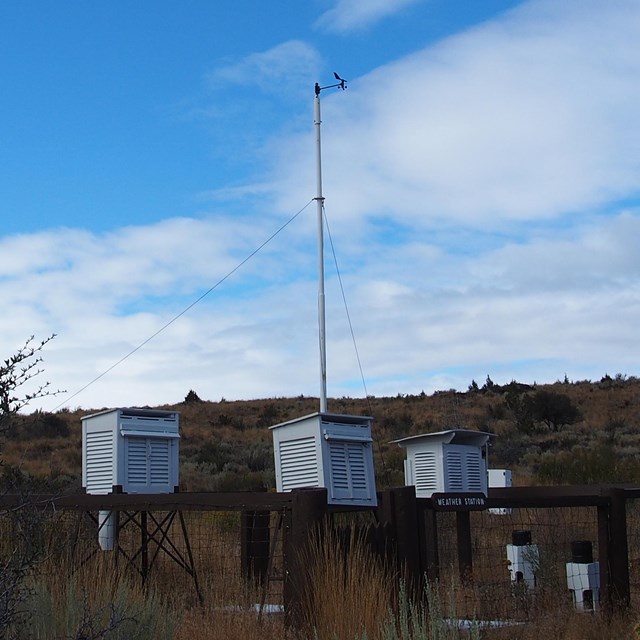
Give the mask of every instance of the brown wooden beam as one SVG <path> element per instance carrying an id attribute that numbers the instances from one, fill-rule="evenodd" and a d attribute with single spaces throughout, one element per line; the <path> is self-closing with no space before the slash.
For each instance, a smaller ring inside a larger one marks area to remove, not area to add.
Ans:
<path id="1" fill-rule="evenodd" d="M 76 510 L 180 511 L 193 510 L 199 511 L 212 510 L 237 511 L 250 510 L 278 510 L 290 507 L 292 500 L 292 493 L 248 492 L 191 492 L 187 493 L 157 494 L 109 494 L 103 495 L 73 494 L 61 496 L 37 494 L 26 497 L 19 495 L 6 494 L 0 497 L 0 509 L 7 510 L 24 506 Z"/>

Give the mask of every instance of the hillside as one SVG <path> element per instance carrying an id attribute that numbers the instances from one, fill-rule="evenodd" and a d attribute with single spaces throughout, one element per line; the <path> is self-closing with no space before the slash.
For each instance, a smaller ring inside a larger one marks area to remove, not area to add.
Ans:
<path id="1" fill-rule="evenodd" d="M 488 379 L 481 387 L 473 382 L 467 392 L 443 391 L 428 395 L 329 399 L 329 412 L 373 416 L 374 453 L 378 487 L 403 485 L 403 451 L 389 441 L 406 436 L 458 427 L 481 430 L 496 434 L 490 452 L 490 467 L 512 469 L 515 484 L 543 484 L 640 481 L 640 379 L 619 375 L 596 382 L 582 381 L 529 386 L 515 382 L 500 387 Z M 274 480 L 270 425 L 318 411 L 318 399 L 306 397 L 237 401 L 201 401 L 196 392 L 189 392 L 182 404 L 157 407 L 181 412 L 181 490 L 233 490 L 273 488 Z M 3 437 L 1 453 L 4 466 L 5 485 L 28 480 L 44 489 L 69 490 L 81 488 L 81 416 L 97 411 L 80 409 L 49 414 L 40 412 L 16 417 Z"/>

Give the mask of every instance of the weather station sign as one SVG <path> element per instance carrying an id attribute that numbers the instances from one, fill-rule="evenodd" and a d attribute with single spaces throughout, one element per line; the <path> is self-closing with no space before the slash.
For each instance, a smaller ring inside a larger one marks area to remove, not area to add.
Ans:
<path id="1" fill-rule="evenodd" d="M 473 492 L 452 492 L 448 493 L 434 493 L 431 497 L 433 508 L 438 511 L 470 511 L 483 510 L 487 508 L 486 501 L 486 497 L 483 493 Z"/>

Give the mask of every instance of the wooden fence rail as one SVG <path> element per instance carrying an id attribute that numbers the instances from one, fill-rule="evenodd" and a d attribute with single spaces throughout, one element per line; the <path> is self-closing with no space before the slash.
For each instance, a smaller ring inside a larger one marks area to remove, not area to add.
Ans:
<path id="1" fill-rule="evenodd" d="M 293 624 L 298 623 L 307 582 L 306 578 L 305 553 L 312 532 L 332 519 L 327 517 L 336 510 L 327 504 L 327 489 L 309 489 L 283 493 L 258 492 L 202 493 L 182 493 L 151 495 L 118 494 L 100 495 L 73 494 L 64 496 L 36 495 L 25 496 L 9 495 L 0 496 L 0 511 L 9 511 L 25 507 L 86 512 L 105 511 L 135 512 L 194 511 L 238 511 L 242 513 L 241 542 L 242 572 L 248 578 L 261 583 L 269 579 L 269 555 L 275 545 L 270 536 L 279 535 L 284 560 L 283 593 L 285 610 Z M 631 597 L 627 532 L 627 501 L 640 499 L 640 488 L 617 485 L 590 486 L 493 488 L 489 490 L 485 507 L 493 509 L 558 509 L 578 507 L 594 507 L 597 513 L 597 542 L 599 555 L 601 588 L 601 606 L 610 610 L 629 607 Z M 417 596 L 422 593 L 425 580 L 439 580 L 441 568 L 438 536 L 441 509 L 430 498 L 416 498 L 414 486 L 385 490 L 379 494 L 379 506 L 371 511 L 378 524 L 376 545 L 395 563 L 398 575 L 403 576 L 409 592 Z M 473 527 L 469 511 L 457 511 L 455 517 L 458 569 L 461 581 L 472 580 L 474 571 Z M 272 511 L 279 514 L 278 527 L 270 532 L 269 515 Z"/>

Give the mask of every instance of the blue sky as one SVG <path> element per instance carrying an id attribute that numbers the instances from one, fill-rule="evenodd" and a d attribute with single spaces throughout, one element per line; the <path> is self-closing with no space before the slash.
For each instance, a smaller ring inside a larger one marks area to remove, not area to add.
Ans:
<path id="1" fill-rule="evenodd" d="M 334 69 L 349 80 L 347 91 L 323 91 L 323 172 L 327 214 L 369 394 L 384 395 L 467 387 L 472 380 L 551 382 L 557 379 L 598 379 L 606 373 L 638 375 L 635 332 L 640 320 L 639 196 L 640 6 L 636 1 L 536 0 L 525 2 L 458 0 L 284 0 L 280 2 L 168 2 L 6 2 L 0 8 L 1 145 L 0 316 L 0 352 L 8 356 L 30 335 L 58 334 L 45 353 L 46 378 L 69 394 L 41 403 L 48 410 L 62 403 L 89 408 L 179 402 L 191 388 L 208 400 L 317 394 L 315 205 L 313 129 L 313 84 L 332 84 Z M 328 389 L 330 396 L 365 394 L 330 250 L 327 255 Z M 149 343 L 84 391 L 74 394 L 157 331 L 222 279 L 305 205 L 306 209 L 262 250 Z"/>

